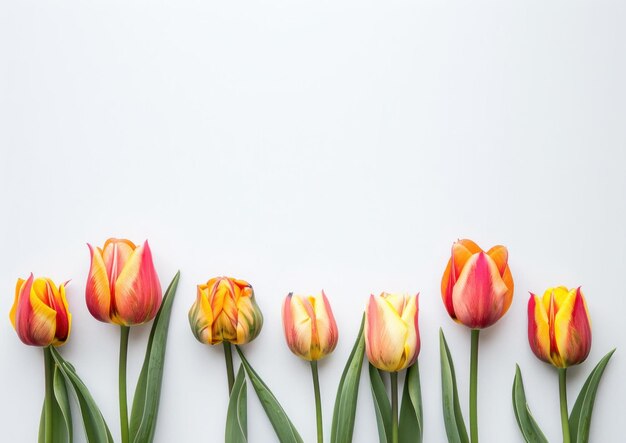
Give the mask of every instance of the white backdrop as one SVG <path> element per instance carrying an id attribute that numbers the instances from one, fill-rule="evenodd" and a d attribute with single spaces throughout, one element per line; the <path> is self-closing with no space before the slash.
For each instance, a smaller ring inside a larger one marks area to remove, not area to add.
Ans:
<path id="1" fill-rule="evenodd" d="M 583 286 L 593 321 L 593 347 L 588 361 L 569 372 L 570 404 L 594 364 L 615 345 L 619 348 L 605 374 L 596 402 L 591 441 L 606 443 L 622 441 L 625 362 L 626 180 L 626 3 L 619 1 L 296 1 L 4 1 L 0 4 L 0 174 L 1 218 L 0 275 L 1 305 L 0 421 L 4 442 L 35 442 L 44 389 L 41 350 L 21 345 L 7 320 L 17 278 L 30 272 L 72 282 L 67 290 L 74 321 L 71 339 L 61 352 L 73 362 L 99 402 L 115 436 L 119 435 L 117 400 L 118 328 L 93 320 L 84 303 L 84 288 L 90 260 L 86 242 L 101 244 L 110 236 L 149 239 L 164 288 L 178 268 L 182 276 L 171 322 L 157 442 L 220 442 L 223 438 L 227 393 L 222 349 L 199 345 L 189 330 L 187 312 L 195 297 L 195 285 L 215 275 L 231 275 L 251 281 L 266 319 L 261 335 L 244 350 L 283 404 L 307 443 L 314 441 L 313 397 L 308 366 L 287 350 L 281 328 L 280 305 L 286 293 L 326 290 L 338 321 L 341 337 L 335 353 L 320 365 L 327 436 L 338 379 L 354 339 L 367 295 L 381 290 L 420 292 L 421 365 L 426 443 L 445 442 L 441 405 L 437 332 L 443 326 L 455 359 L 466 420 L 470 332 L 449 320 L 440 298 L 439 283 L 453 240 L 469 236 L 485 248 L 497 243 L 508 245 L 516 289 L 513 305 L 502 321 L 481 335 L 479 382 L 481 442 L 521 442 L 509 397 L 516 361 L 522 366 L 531 409 L 551 441 L 560 441 L 557 373 L 532 355 L 526 339 L 528 291 L 540 292 L 552 285 Z M 354 442 L 375 442 L 375 423 L 367 372 L 363 372 Z M 252 442 L 275 442 L 274 434 L 250 387 L 249 426 Z M 135 385 L 149 328 L 132 329 L 129 385 Z M 83 439 L 76 414 L 78 441 Z"/>

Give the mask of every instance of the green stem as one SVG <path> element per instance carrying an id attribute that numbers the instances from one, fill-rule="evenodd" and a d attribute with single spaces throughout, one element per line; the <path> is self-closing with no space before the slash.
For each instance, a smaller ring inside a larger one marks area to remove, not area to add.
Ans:
<path id="1" fill-rule="evenodd" d="M 229 396 L 232 391 L 234 383 L 235 378 L 234 373 L 232 351 L 230 342 L 225 341 L 223 342 L 225 357 L 226 366 L 227 372 L 228 384 L 228 388 Z"/>
<path id="2" fill-rule="evenodd" d="M 570 443 L 570 431 L 568 417 L 567 395 L 566 386 L 566 374 L 567 368 L 558 368 L 559 376 L 559 382 L 560 404 L 561 419 L 562 427 L 563 439 L 563 443 Z"/>
<path id="3" fill-rule="evenodd" d="M 121 438 L 122 443 L 129 443 L 129 422 L 128 417 L 127 394 L 126 380 L 128 341 L 130 328 L 127 326 L 121 326 L 120 344 L 119 363 L 119 394 L 120 416 Z"/>
<path id="4" fill-rule="evenodd" d="M 318 371 L 318 364 L 316 360 L 310 362 L 312 373 L 315 397 L 316 416 L 317 426 L 317 443 L 323 443 L 323 428 L 322 411 L 320 389 Z"/>
<path id="5" fill-rule="evenodd" d="M 398 373 L 394 371 L 390 373 L 391 385 L 392 415 L 391 419 L 392 429 L 392 443 L 398 443 Z"/>
<path id="6" fill-rule="evenodd" d="M 478 443 L 478 423 L 477 400 L 478 357 L 479 339 L 480 329 L 473 329 L 471 332 L 471 350 L 470 373 L 470 404 L 469 408 L 470 412 L 470 425 L 471 443 Z"/>
<path id="7" fill-rule="evenodd" d="M 44 403 L 45 412 L 44 423 L 45 437 L 44 442 L 48 443 L 52 442 L 53 428 L 53 394 L 54 396 L 53 387 L 53 381 L 54 363 L 51 352 L 50 347 L 46 347 L 43 349 L 44 355 L 45 377 L 45 398 Z"/>

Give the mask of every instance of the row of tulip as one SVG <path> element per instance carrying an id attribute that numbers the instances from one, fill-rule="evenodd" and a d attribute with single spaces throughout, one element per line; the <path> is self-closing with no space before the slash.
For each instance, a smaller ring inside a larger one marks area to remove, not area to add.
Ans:
<path id="1" fill-rule="evenodd" d="M 119 392 L 121 443 L 146 443 L 154 439 L 169 321 L 179 275 L 175 277 L 163 296 L 148 243 L 138 246 L 126 239 L 108 239 L 102 248 L 89 246 L 91 265 L 86 286 L 86 302 L 90 313 L 99 321 L 120 325 Z M 418 295 L 383 294 L 370 296 L 365 309 L 363 323 L 338 387 L 330 440 L 343 443 L 352 441 L 361 366 L 366 355 L 381 442 L 422 442 L 422 407 L 417 360 L 420 348 Z M 477 382 L 479 332 L 501 319 L 511 305 L 514 289 L 513 277 L 508 265 L 508 250 L 502 245 L 485 251 L 472 241 L 465 239 L 455 242 L 441 281 L 442 300 L 450 317 L 471 330 L 469 435 L 461 412 L 453 362 L 444 335 L 440 332 L 443 413 L 448 441 L 478 443 Z M 251 382 L 281 442 L 301 442 L 302 438 L 278 401 L 247 360 L 240 347 L 258 337 L 263 323 L 263 316 L 256 302 L 252 286 L 245 281 L 219 276 L 197 286 L 197 297 L 188 314 L 191 331 L 200 342 L 211 345 L 223 344 L 226 362 L 229 400 L 225 437 L 227 442 L 247 442 L 246 397 L 247 379 Z M 40 426 L 40 443 L 72 442 L 73 433 L 67 387 L 77 396 L 87 438 L 91 442 L 114 442 L 108 426 L 90 393 L 73 368 L 55 348 L 64 344 L 70 336 L 72 320 L 65 294 L 65 283 L 58 285 L 48 278 L 35 278 L 32 274 L 26 279 L 18 279 L 10 319 L 19 338 L 26 344 L 44 348 L 46 391 Z M 613 351 L 606 355 L 591 373 L 570 413 L 565 392 L 567 368 L 585 361 L 591 348 L 591 324 L 585 299 L 580 288 L 555 287 L 545 291 L 542 297 L 531 294 L 528 304 L 528 336 L 530 346 L 536 357 L 558 368 L 563 442 L 588 442 L 591 412 L 600 379 Z M 338 330 L 328 298 L 323 291 L 315 296 L 287 295 L 282 308 L 283 325 L 287 345 L 294 354 L 310 362 L 316 401 L 317 441 L 321 443 L 324 435 L 317 362 L 332 352 L 338 342 Z M 129 417 L 126 381 L 126 362 L 130 327 L 154 320 Z M 513 388 L 513 407 L 521 433 L 527 442 L 548 442 L 527 407 L 521 373 L 517 367 Z M 407 369 L 401 402 L 398 393 L 398 373 Z M 243 363 L 235 376 L 232 348 L 233 344 Z M 383 378 L 389 372 L 391 395 L 389 399 Z"/>

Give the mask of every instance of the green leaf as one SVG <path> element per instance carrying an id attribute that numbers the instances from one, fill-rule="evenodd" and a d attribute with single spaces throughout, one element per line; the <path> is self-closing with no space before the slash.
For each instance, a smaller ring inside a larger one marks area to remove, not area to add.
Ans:
<path id="1" fill-rule="evenodd" d="M 572 443 L 587 443 L 589 439 L 589 435 L 592 413 L 593 408 L 600 380 L 609 361 L 616 349 L 613 349 L 602 358 L 593 370 L 588 377 L 579 394 L 570 415 L 569 422 Z"/>
<path id="2" fill-rule="evenodd" d="M 172 308 L 181 271 L 178 271 L 165 292 L 161 306 L 154 320 L 151 331 L 141 372 L 136 387 L 130 419 L 130 440 L 135 443 L 147 443 L 153 441 L 156 427 L 165 359 L 168 330 Z"/>
<path id="3" fill-rule="evenodd" d="M 38 443 L 72 443 L 73 439 L 73 430 L 72 426 L 71 413 L 65 380 L 53 359 L 51 364 L 54 365 L 53 387 L 54 395 L 52 401 L 52 416 L 53 426 L 52 431 L 53 433 L 51 442 L 45 442 L 45 399 L 42 409 L 40 422 Z"/>
<path id="4" fill-rule="evenodd" d="M 249 364 L 238 345 L 236 348 L 246 372 L 259 399 L 273 427 L 278 438 L 281 443 L 303 443 L 302 439 L 276 398 L 267 386 Z"/>
<path id="5" fill-rule="evenodd" d="M 468 437 L 459 402 L 454 365 L 443 331 L 440 328 L 440 351 L 442 384 L 442 393 L 444 422 L 449 443 L 469 443 Z"/>
<path id="6" fill-rule="evenodd" d="M 420 379 L 418 363 L 416 363 L 407 369 L 400 410 L 399 423 L 399 443 L 421 443 L 423 439 L 423 418 L 421 392 Z"/>
<path id="7" fill-rule="evenodd" d="M 331 432 L 331 443 L 348 443 L 352 442 L 355 420 L 359 386 L 360 379 L 365 350 L 364 333 L 364 315 L 363 317 L 358 335 L 344 369 L 338 388 L 335 402 Z"/>
<path id="8" fill-rule="evenodd" d="M 527 403 L 521 372 L 519 366 L 516 364 L 516 372 L 513 385 L 512 396 L 513 408 L 517 422 L 524 439 L 528 443 L 548 443 L 547 439 L 534 419 L 531 413 Z"/>
<path id="9" fill-rule="evenodd" d="M 369 371 L 371 388 L 376 415 L 377 425 L 380 443 L 392 442 L 391 419 L 391 407 L 387 392 L 379 370 L 370 363 L 369 366 Z"/>
<path id="10" fill-rule="evenodd" d="M 71 385 L 78 401 L 83 420 L 83 424 L 86 434 L 89 443 L 114 443 L 107 425 L 100 411 L 86 386 L 78 376 L 73 366 L 69 363 L 65 361 L 55 348 L 51 347 L 51 352 L 59 370 L 65 378 L 65 381 Z"/>
<path id="11" fill-rule="evenodd" d="M 243 365 L 241 365 L 238 372 L 230 397 L 227 413 L 225 436 L 225 441 L 229 443 L 247 443 L 247 392 L 245 375 L 245 371 Z"/>

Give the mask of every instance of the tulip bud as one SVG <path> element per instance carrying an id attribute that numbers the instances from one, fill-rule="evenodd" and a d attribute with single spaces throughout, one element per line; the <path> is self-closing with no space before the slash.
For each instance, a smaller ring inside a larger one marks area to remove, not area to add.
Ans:
<path id="1" fill-rule="evenodd" d="M 255 300 L 252 286 L 245 281 L 226 277 L 217 277 L 210 280 L 205 284 L 197 286 L 197 298 L 189 312 L 189 320 L 192 331 L 197 339 L 202 343 L 214 345 L 225 341 L 238 345 L 250 342 L 259 334 L 263 323 L 263 316 Z"/>
<path id="2" fill-rule="evenodd" d="M 401 371 L 415 363 L 420 350 L 420 339 L 418 325 L 418 296 L 400 295 L 384 293 L 377 297 L 371 294 L 366 308 L 365 335 L 366 352 L 369 360 L 374 366 L 384 371 L 393 372 Z"/>
<path id="3" fill-rule="evenodd" d="M 586 303 L 580 288 L 569 290 L 563 286 L 547 289 L 541 298 L 531 293 L 528 305 L 528 336 L 531 349 L 538 358 L 559 368 L 563 368 L 583 362 L 588 356 L 591 346 L 591 324 Z"/>
<path id="4" fill-rule="evenodd" d="M 288 346 L 293 353 L 306 360 L 311 361 L 322 359 L 334 350 L 338 340 L 338 329 L 330 305 L 323 291 L 317 296 L 294 296 L 291 292 L 284 301 L 282 314 L 285 336 Z"/>
<path id="5" fill-rule="evenodd" d="M 69 337 L 71 326 L 71 316 L 65 294 L 65 285 L 61 284 L 58 288 L 49 278 L 40 278 L 34 279 L 32 273 L 27 280 L 17 279 L 14 303 L 10 312 L 10 320 L 18 336 L 22 342 L 28 345 L 46 347 L 50 345 L 57 346 L 63 345 Z"/>
<path id="6" fill-rule="evenodd" d="M 86 300 L 89 311 L 97 320 L 124 326 L 130 326 L 144 323 L 154 318 L 160 307 L 162 296 L 161 286 L 153 264 L 151 252 L 147 241 L 141 246 L 137 246 L 129 240 L 112 238 L 106 241 L 102 249 L 88 245 L 91 255 L 91 264 L 86 289 Z"/>
<path id="7" fill-rule="evenodd" d="M 464 239 L 456 242 L 452 248 L 452 254 L 442 278 L 441 289 L 444 304 L 450 316 L 456 321 L 472 329 L 480 329 L 489 327 L 498 321 L 507 311 L 511 305 L 514 288 L 513 279 L 508 264 L 508 250 L 503 246 L 495 246 L 485 253 L 482 249 L 471 240 Z"/>

